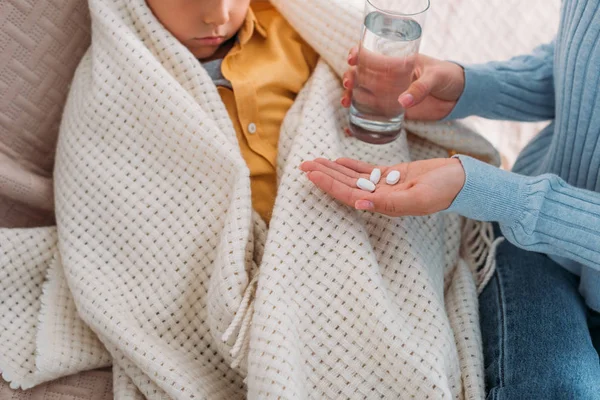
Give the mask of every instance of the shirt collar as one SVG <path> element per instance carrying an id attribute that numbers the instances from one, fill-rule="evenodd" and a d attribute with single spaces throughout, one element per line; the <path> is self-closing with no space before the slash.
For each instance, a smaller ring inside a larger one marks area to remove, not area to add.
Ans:
<path id="1" fill-rule="evenodd" d="M 239 32 L 238 37 L 239 41 L 241 45 L 245 45 L 250 39 L 253 35 L 255 31 L 259 33 L 263 38 L 267 38 L 267 32 L 265 28 L 261 25 L 251 7 L 248 10 L 245 20 Z"/>

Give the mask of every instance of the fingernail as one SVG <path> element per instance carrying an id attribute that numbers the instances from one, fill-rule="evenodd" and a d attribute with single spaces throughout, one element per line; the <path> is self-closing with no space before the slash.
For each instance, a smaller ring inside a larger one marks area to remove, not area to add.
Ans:
<path id="1" fill-rule="evenodd" d="M 414 98 L 412 94 L 408 93 L 401 95 L 398 100 L 401 105 L 405 108 L 407 108 L 411 106 L 414 102 Z"/>
<path id="2" fill-rule="evenodd" d="M 346 89 L 348 89 L 348 79 L 344 79 L 343 82 L 343 87 Z"/>
<path id="3" fill-rule="evenodd" d="M 349 103 L 348 99 L 344 97 L 344 98 L 341 99 L 341 102 L 342 106 L 347 107 L 349 107 Z"/>
<path id="4" fill-rule="evenodd" d="M 358 210 L 370 210 L 374 209 L 374 203 L 370 201 L 366 200 L 357 200 L 355 204 L 355 208 Z"/>
<path id="5" fill-rule="evenodd" d="M 347 59 L 348 63 L 349 63 L 352 57 L 352 54 L 351 51 L 348 55 Z"/>

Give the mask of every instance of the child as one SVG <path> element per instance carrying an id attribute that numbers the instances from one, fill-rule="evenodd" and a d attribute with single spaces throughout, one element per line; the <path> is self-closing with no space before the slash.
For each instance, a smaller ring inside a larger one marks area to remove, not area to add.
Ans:
<path id="1" fill-rule="evenodd" d="M 268 1 L 235 0 L 231 1 L 183 1 L 146 0 L 159 21 L 201 61 L 216 85 L 235 129 L 242 154 L 250 170 L 252 203 L 254 208 L 265 222 L 269 223 L 276 194 L 276 166 L 279 131 L 285 115 L 316 66 L 318 55 Z"/>

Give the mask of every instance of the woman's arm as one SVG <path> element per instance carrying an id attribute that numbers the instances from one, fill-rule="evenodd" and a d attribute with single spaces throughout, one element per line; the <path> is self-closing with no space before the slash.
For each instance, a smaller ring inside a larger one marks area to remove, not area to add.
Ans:
<path id="1" fill-rule="evenodd" d="M 555 43 L 551 42 L 535 49 L 532 54 L 516 57 L 504 62 L 492 62 L 484 64 L 464 67 L 465 79 L 465 88 L 456 106 L 446 119 L 458 119 L 473 115 L 484 117 L 490 119 L 526 121 L 536 121 L 553 119 L 555 114 L 555 98 L 553 76 L 553 68 Z"/>
<path id="2" fill-rule="evenodd" d="M 334 161 L 319 159 L 302 163 L 301 168 L 313 183 L 336 199 L 356 209 L 373 211 L 392 216 L 427 215 L 442 211 L 455 212 L 471 219 L 498 222 L 506 238 L 517 246 L 530 250 L 564 257 L 600 270 L 600 194 L 570 186 L 557 176 L 548 174 L 535 177 L 529 177 L 501 170 L 488 164 L 466 156 L 423 160 L 391 166 L 379 166 L 384 177 L 392 170 L 400 171 L 401 177 L 399 184 L 389 185 L 384 180 L 378 184 L 374 193 L 357 188 L 356 183 L 359 178 L 368 179 L 375 166 L 357 160 L 341 159 Z"/>
<path id="3" fill-rule="evenodd" d="M 498 222 L 505 237 L 512 243 L 527 250 L 565 257 L 600 271 L 600 193 L 577 188 L 569 185 L 556 175 L 547 174 L 535 177 L 529 177 L 501 170 L 469 157 L 458 156 L 465 170 L 466 178 L 463 188 L 446 212 L 455 212 L 473 219 Z"/>

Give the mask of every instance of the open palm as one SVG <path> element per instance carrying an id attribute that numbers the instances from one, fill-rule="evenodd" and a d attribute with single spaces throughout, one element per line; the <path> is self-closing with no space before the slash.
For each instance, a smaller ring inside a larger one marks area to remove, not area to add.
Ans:
<path id="1" fill-rule="evenodd" d="M 425 215 L 437 212 L 448 208 L 463 186 L 465 179 L 464 171 L 458 159 L 443 158 L 417 161 L 389 166 L 376 166 L 356 160 L 344 158 L 335 161 L 319 158 L 312 161 L 305 161 L 300 167 L 315 185 L 336 199 L 347 205 L 358 209 L 376 211 L 390 216 Z M 372 193 L 357 188 L 356 183 L 359 178 L 369 179 L 370 173 L 375 168 L 379 168 L 382 172 L 382 178 Z M 399 184 L 390 185 L 385 182 L 385 178 L 391 170 L 398 170 L 401 175 Z"/>

